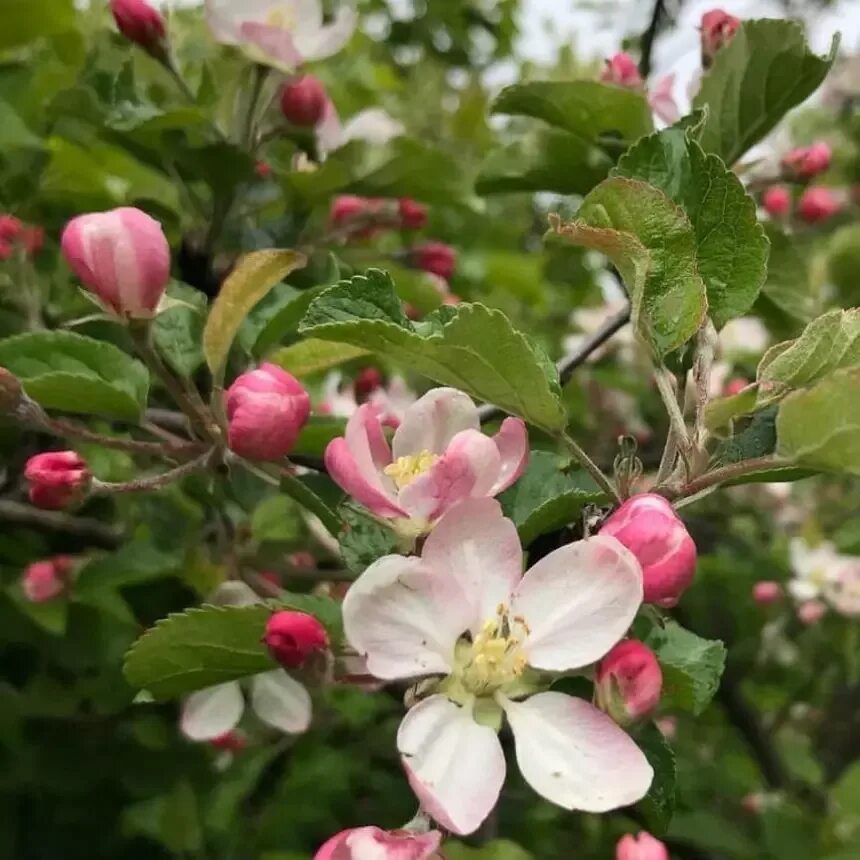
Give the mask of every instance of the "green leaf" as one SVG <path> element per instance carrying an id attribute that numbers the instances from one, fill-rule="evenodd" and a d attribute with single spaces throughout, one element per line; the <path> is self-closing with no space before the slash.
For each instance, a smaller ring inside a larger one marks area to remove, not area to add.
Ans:
<path id="1" fill-rule="evenodd" d="M 706 151 L 718 153 L 729 166 L 766 135 L 790 109 L 804 101 L 822 83 L 836 56 L 838 38 L 834 38 L 829 55 L 821 58 L 811 52 L 805 40 L 802 28 L 798 23 L 786 20 L 765 19 L 744 21 L 729 43 L 719 50 L 710 69 L 703 76 L 699 92 L 693 100 L 693 108 L 708 106 L 708 114 L 698 140 Z"/>
<path id="2" fill-rule="evenodd" d="M 15 149 L 40 149 L 44 147 L 43 141 L 30 130 L 18 114 L 6 101 L 0 100 L 0 151 L 8 153 Z"/>
<path id="3" fill-rule="evenodd" d="M 614 177 L 604 181 L 587 195 L 574 221 L 563 225 L 557 218 L 551 221 L 551 233 L 571 243 L 599 251 L 609 257 L 620 272 L 631 298 L 631 319 L 639 333 L 661 356 L 682 345 L 696 333 L 703 322 L 707 309 L 706 288 L 697 268 L 696 241 L 692 226 L 684 212 L 661 191 L 645 183 L 622 177 Z"/>
<path id="4" fill-rule="evenodd" d="M 305 256 L 295 251 L 269 249 L 250 253 L 241 258 L 223 284 L 209 314 L 203 334 L 203 350 L 208 365 L 214 375 L 219 374 L 225 363 L 234 338 L 243 320 L 254 306 L 278 283 L 290 273 L 306 264 Z"/>
<path id="5" fill-rule="evenodd" d="M 268 498 L 263 501 L 255 508 L 251 518 L 251 536 L 256 541 L 273 541 L 288 542 L 300 538 L 300 512 L 295 502 L 287 496 L 277 495 Z"/>
<path id="6" fill-rule="evenodd" d="M 782 456 L 792 458 L 800 465 L 817 469 L 860 475 L 860 368 L 855 367 L 834 372 L 808 390 L 797 391 L 787 396 L 780 405 L 776 423 L 777 433 L 777 453 Z"/>
<path id="7" fill-rule="evenodd" d="M 369 354 L 367 349 L 350 344 L 328 341 L 315 338 L 309 338 L 278 350 L 270 357 L 271 361 L 298 377 L 305 376 L 324 371 Z"/>
<path id="8" fill-rule="evenodd" d="M 346 423 L 346 419 L 332 416 L 312 416 L 301 431 L 291 453 L 297 455 L 320 457 L 324 454 L 325 448 L 333 439 L 344 435 Z"/>
<path id="9" fill-rule="evenodd" d="M 636 737 L 636 742 L 645 754 L 654 771 L 654 778 L 647 795 L 637 805 L 637 809 L 642 816 L 647 830 L 658 837 L 666 833 L 675 808 L 676 798 L 676 769 L 675 754 L 660 731 L 653 723 L 648 723 Z"/>
<path id="10" fill-rule="evenodd" d="M 587 473 L 570 467 L 570 462 L 548 451 L 532 451 L 526 471 L 515 484 L 498 497 L 505 515 L 516 524 L 523 545 L 527 546 L 539 535 L 565 527 L 574 522 L 586 504 L 598 503 L 606 497 Z"/>
<path id="11" fill-rule="evenodd" d="M 773 402 L 792 390 L 811 384 L 840 368 L 848 368 L 860 365 L 860 309 L 842 310 L 837 309 L 824 314 L 811 322 L 797 339 L 775 345 L 766 352 L 759 365 L 757 375 L 759 385 L 758 406 Z"/>
<path id="12" fill-rule="evenodd" d="M 157 315 L 152 328 L 155 343 L 160 353 L 177 373 L 185 377 L 191 377 L 203 363 L 204 359 L 201 342 L 207 306 L 205 295 L 198 290 L 181 283 L 173 283 L 168 287 L 167 296 L 187 304 L 174 306 Z"/>
<path id="13" fill-rule="evenodd" d="M 390 278 L 384 271 L 371 269 L 364 275 L 342 282 L 326 291 L 313 302 L 299 330 L 310 336 L 354 345 L 393 359 L 438 382 L 454 386 L 551 432 L 560 430 L 566 422 L 555 368 L 543 352 L 513 327 L 502 313 L 479 304 L 463 303 L 453 308 L 445 306 L 415 327 L 404 315 Z"/>
<path id="14" fill-rule="evenodd" d="M 725 664 L 726 648 L 721 641 L 704 639 L 685 629 L 671 620 L 663 628 L 655 628 L 646 642 L 656 654 L 663 673 L 663 701 L 667 708 L 678 708 L 689 711 L 696 715 L 702 713 L 716 693 Z"/>
<path id="15" fill-rule="evenodd" d="M 77 20 L 73 0 L 4 0 L 3 9 L 3 25 L 0 29 L 0 50 L 4 50 L 22 45 L 41 37 L 50 36 L 73 29 Z"/>
<path id="16" fill-rule="evenodd" d="M 776 445 L 776 431 L 775 426 L 777 407 L 773 406 L 764 409 L 754 415 L 748 426 L 740 432 L 721 443 L 714 455 L 714 463 L 721 466 L 763 457 L 774 452 Z"/>
<path id="17" fill-rule="evenodd" d="M 339 507 L 338 512 L 345 525 L 339 536 L 341 554 L 348 569 L 358 574 L 363 572 L 368 566 L 382 556 L 399 552 L 400 548 L 398 538 L 393 529 L 378 520 L 361 507 L 348 502 Z"/>
<path id="18" fill-rule="evenodd" d="M 710 431 L 724 426 L 736 417 L 748 414 L 755 410 L 757 398 L 757 387 L 753 385 L 735 395 L 718 398 L 709 401 L 705 410 L 705 422 Z"/>
<path id="19" fill-rule="evenodd" d="M 263 313 L 264 319 L 257 321 L 257 314 L 265 301 L 249 316 L 246 323 L 259 323 L 252 342 L 248 344 L 249 350 L 256 356 L 265 356 L 286 337 L 294 335 L 302 318 L 313 299 L 325 289 L 323 286 L 300 290 L 286 284 L 280 284 L 270 295 L 267 300 L 279 293 L 271 309 L 267 307 Z"/>
<path id="20" fill-rule="evenodd" d="M 706 155 L 689 131 L 671 127 L 642 139 L 623 156 L 613 174 L 644 181 L 661 190 L 686 212 L 695 232 L 697 265 L 707 291 L 708 311 L 718 329 L 731 319 L 742 315 L 753 305 L 767 275 L 768 240 L 757 217 L 755 202 L 746 192 L 740 180 L 715 154 Z"/>
<path id="21" fill-rule="evenodd" d="M 149 386 L 149 374 L 144 366 L 113 345 L 66 331 L 42 331 L 17 335 L 0 341 L 0 366 L 7 368 L 21 380 L 27 394 L 46 408 L 79 413 L 101 415 L 136 421 L 145 409 Z"/>
<path id="22" fill-rule="evenodd" d="M 765 309 L 770 305 L 786 318 L 792 334 L 799 324 L 806 324 L 815 316 L 818 303 L 812 291 L 808 270 L 809 253 L 805 252 L 798 236 L 790 236 L 778 226 L 771 223 L 765 227 L 771 248 L 768 260 L 767 277 L 760 296 L 760 305 Z"/>
<path id="23" fill-rule="evenodd" d="M 457 841 L 449 840 L 445 841 L 444 849 L 447 860 L 531 860 L 532 856 L 528 851 L 516 843 L 506 839 L 493 839 L 478 847 L 469 846 Z"/>
<path id="24" fill-rule="evenodd" d="M 188 780 L 184 779 L 177 783 L 167 796 L 161 809 L 160 824 L 160 832 L 162 841 L 174 855 L 199 853 L 203 839 L 197 799 L 192 786 Z"/>

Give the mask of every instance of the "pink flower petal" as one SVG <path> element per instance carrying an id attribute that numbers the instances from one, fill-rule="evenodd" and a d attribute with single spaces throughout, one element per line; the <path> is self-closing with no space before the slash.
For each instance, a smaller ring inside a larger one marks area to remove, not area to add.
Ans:
<path id="1" fill-rule="evenodd" d="M 442 387 L 430 390 L 407 409 L 403 419 L 394 436 L 392 444 L 394 459 L 426 451 L 441 455 L 457 433 L 469 429 L 480 430 L 480 423 L 478 413 L 473 401 L 464 393 L 455 389 Z"/>
<path id="2" fill-rule="evenodd" d="M 500 467 L 500 473 L 490 492 L 491 495 L 496 495 L 511 486 L 524 472 L 529 460 L 528 435 L 525 424 L 521 419 L 508 417 L 504 420 L 498 433 L 492 438 L 499 451 L 501 460 Z"/>

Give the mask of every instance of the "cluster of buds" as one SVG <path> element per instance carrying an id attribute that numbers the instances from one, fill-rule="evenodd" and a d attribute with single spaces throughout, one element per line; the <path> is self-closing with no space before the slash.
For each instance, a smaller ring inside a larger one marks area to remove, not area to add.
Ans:
<path id="1" fill-rule="evenodd" d="M 707 12 L 702 16 L 700 30 L 702 67 L 706 69 L 710 67 L 718 51 L 728 43 L 738 30 L 741 24 L 741 20 L 721 9 L 714 9 Z"/>
<path id="2" fill-rule="evenodd" d="M 10 259 L 17 249 L 22 249 L 26 255 L 32 257 L 42 248 L 44 240 L 44 232 L 41 227 L 28 225 L 12 215 L 4 214 L 0 216 L 0 261 Z"/>
<path id="3" fill-rule="evenodd" d="M 824 186 L 813 186 L 804 190 L 799 199 L 796 210 L 798 218 L 809 224 L 816 224 L 827 220 L 842 210 L 843 204 L 839 194 L 831 188 Z M 762 199 L 762 206 L 769 216 L 775 219 L 782 219 L 790 215 L 792 207 L 792 196 L 790 191 L 785 185 L 772 185 L 763 192 Z"/>
<path id="4" fill-rule="evenodd" d="M 330 208 L 329 222 L 332 227 L 343 229 L 358 238 L 371 238 L 384 229 L 396 229 L 419 230 L 427 223 L 427 208 L 415 200 L 407 198 L 391 201 L 381 198 L 370 198 L 351 195 L 342 195 L 335 198 Z"/>
<path id="5" fill-rule="evenodd" d="M 30 486 L 29 491 L 30 501 L 37 507 L 52 510 L 57 510 L 69 507 L 81 501 L 88 493 L 92 480 L 92 476 L 85 460 L 73 450 L 40 453 L 30 458 L 25 467 L 24 475 Z"/>
<path id="6" fill-rule="evenodd" d="M 795 179 L 809 179 L 827 170 L 831 164 L 832 154 L 831 147 L 825 142 L 819 141 L 810 146 L 795 148 L 782 158 L 781 165 L 785 175 Z"/>
<path id="7" fill-rule="evenodd" d="M 124 37 L 157 59 L 163 60 L 167 55 L 167 37 L 165 20 L 161 13 L 145 0 L 110 0 L 110 7 L 117 27 Z"/>
<path id="8" fill-rule="evenodd" d="M 27 567 L 21 580 L 21 587 L 27 600 L 34 603 L 39 603 L 49 601 L 61 595 L 67 590 L 74 567 L 74 562 L 71 557 L 64 555 L 60 555 L 36 562 Z"/>

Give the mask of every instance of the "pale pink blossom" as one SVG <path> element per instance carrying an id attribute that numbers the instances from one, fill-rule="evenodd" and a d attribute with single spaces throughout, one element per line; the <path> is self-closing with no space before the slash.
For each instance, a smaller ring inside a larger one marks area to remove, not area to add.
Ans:
<path id="1" fill-rule="evenodd" d="M 386 831 L 373 826 L 346 829 L 331 837 L 314 855 L 314 860 L 427 860 L 435 855 L 441 841 L 441 832 L 434 830 L 424 833 L 420 833 L 403 830 L 393 831 Z"/>
<path id="2" fill-rule="evenodd" d="M 318 0 L 206 0 L 206 16 L 211 31 L 215 39 L 223 44 L 236 45 L 253 61 L 288 72 L 305 62 L 327 58 L 341 50 L 353 35 L 357 21 L 357 14 L 350 4 L 339 4 L 330 23 L 324 23 L 322 3 Z"/>
<path id="3" fill-rule="evenodd" d="M 270 727 L 289 734 L 298 734 L 307 730 L 311 721 L 311 699 L 306 688 L 281 668 L 253 675 L 250 681 L 250 706 L 260 720 Z M 193 741 L 210 741 L 231 732 L 239 723 L 246 708 L 242 685 L 238 681 L 228 681 L 193 693 L 184 700 L 181 710 L 180 727 L 184 735 Z M 259 602 L 259 598 L 244 582 L 230 581 L 221 585 L 209 601 L 215 605 L 246 606 Z"/>
<path id="4" fill-rule="evenodd" d="M 371 403 L 363 404 L 348 421 L 345 436 L 332 441 L 325 452 L 325 463 L 330 476 L 349 495 L 379 516 L 408 521 L 419 531 L 425 530 L 452 506 L 465 499 L 495 496 L 515 482 L 524 471 L 528 458 L 528 437 L 524 422 L 517 418 L 506 418 L 496 436 L 488 437 L 481 432 L 479 413 L 473 401 L 466 394 L 451 388 L 436 388 L 428 392 L 408 408 L 389 445 L 383 431 L 378 409 Z"/>
<path id="5" fill-rule="evenodd" d="M 804 624 L 808 626 L 813 626 L 819 622 L 827 613 L 827 607 L 824 602 L 817 600 L 812 600 L 801 603 L 798 607 L 797 612 L 798 619 Z"/>
<path id="6" fill-rule="evenodd" d="M 668 125 L 677 122 L 680 117 L 680 111 L 674 97 L 675 73 L 669 73 L 658 79 L 648 91 L 648 102 L 655 115 Z"/>
<path id="7" fill-rule="evenodd" d="M 839 556 L 834 545 L 825 541 L 812 546 L 801 538 L 793 538 L 789 546 L 789 560 L 793 575 L 788 585 L 789 592 L 795 600 L 802 602 L 815 600 L 822 596 L 829 583 L 833 578 L 835 570 L 839 562 Z"/>
<path id="8" fill-rule="evenodd" d="M 783 587 L 780 583 L 773 581 L 759 581 L 754 584 L 752 592 L 754 601 L 761 606 L 771 605 L 779 602 L 784 598 L 785 594 Z"/>
<path id="9" fill-rule="evenodd" d="M 383 426 L 397 427 L 403 419 L 408 409 L 418 399 L 401 376 L 392 376 L 387 384 L 375 387 L 364 398 L 354 382 L 344 383 L 341 373 L 333 372 L 326 377 L 323 386 L 323 395 L 319 410 L 323 414 L 350 418 L 363 402 L 371 403 L 378 411 Z"/>
<path id="10" fill-rule="evenodd" d="M 839 555 L 831 571 L 824 589 L 824 596 L 831 606 L 841 615 L 854 618 L 860 616 L 860 557 L 844 555 Z"/>
<path id="11" fill-rule="evenodd" d="M 342 123 L 333 102 L 329 99 L 322 119 L 317 127 L 318 148 L 322 157 L 352 141 L 362 141 L 377 146 L 381 146 L 404 134 L 406 128 L 383 109 L 378 107 L 368 108 L 357 113 Z"/>
<path id="12" fill-rule="evenodd" d="M 554 550 L 522 576 L 522 549 L 515 525 L 502 516 L 499 502 L 484 498 L 464 501 L 442 518 L 426 540 L 420 557 L 386 556 L 373 563 L 350 588 L 343 603 L 344 630 L 350 645 L 366 659 L 368 672 L 384 680 L 424 679 L 421 692 L 429 695 L 409 710 L 398 731 L 397 744 L 407 776 L 423 807 L 442 827 L 459 834 L 474 832 L 496 804 L 505 776 L 505 758 L 497 734 L 504 717 L 514 733 L 516 759 L 527 783 L 542 796 L 567 809 L 600 813 L 634 803 L 646 794 L 654 774 L 643 753 L 620 727 L 588 701 L 547 689 L 550 676 L 594 665 L 627 632 L 642 601 L 642 572 L 634 556 L 613 538 L 598 536 Z"/>

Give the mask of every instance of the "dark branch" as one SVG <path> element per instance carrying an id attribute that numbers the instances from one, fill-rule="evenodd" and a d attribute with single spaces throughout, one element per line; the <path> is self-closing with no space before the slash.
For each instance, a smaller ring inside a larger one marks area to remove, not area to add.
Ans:
<path id="1" fill-rule="evenodd" d="M 75 516 L 59 511 L 44 510 L 10 500 L 0 500 L 0 521 L 11 523 L 44 531 L 59 532 L 75 536 L 106 549 L 113 549 L 121 544 L 123 536 L 121 531 L 95 519 Z"/>
<path id="2" fill-rule="evenodd" d="M 651 17 L 648 25 L 641 37 L 641 50 L 639 66 L 639 72 L 643 79 L 647 79 L 651 71 L 653 50 L 655 41 L 665 14 L 665 0 L 655 0 Z"/>

